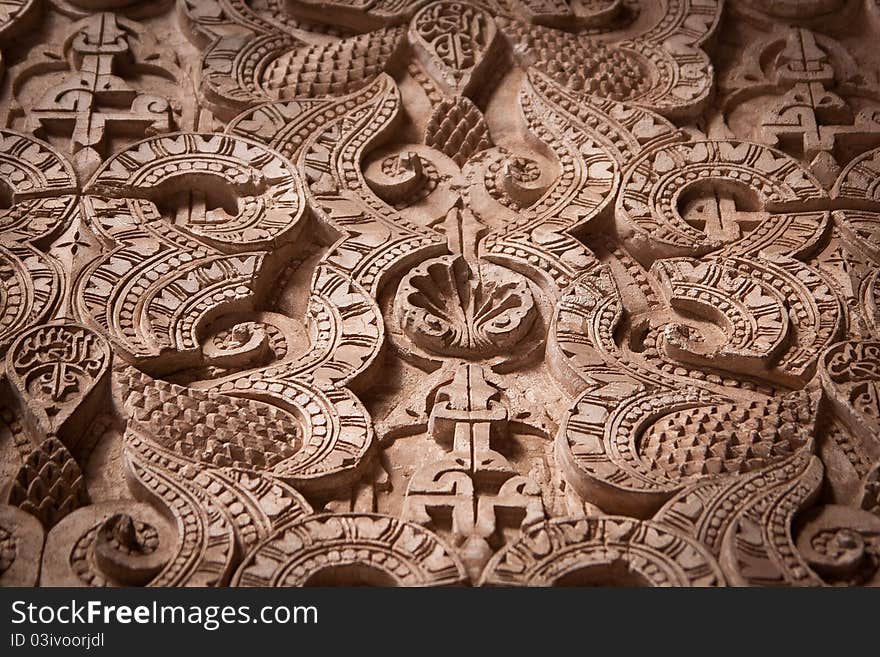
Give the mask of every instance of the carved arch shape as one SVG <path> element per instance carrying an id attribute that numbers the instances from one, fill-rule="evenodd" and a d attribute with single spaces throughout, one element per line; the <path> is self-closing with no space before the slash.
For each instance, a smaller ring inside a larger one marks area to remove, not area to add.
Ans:
<path id="1" fill-rule="evenodd" d="M 689 382 L 638 362 L 618 346 L 614 334 L 623 316 L 622 302 L 610 276 L 599 271 L 572 286 L 557 305 L 557 313 L 551 326 L 550 363 L 557 380 L 568 385 L 577 398 L 562 422 L 556 444 L 557 460 L 570 484 L 584 498 L 596 502 L 604 511 L 647 517 L 692 479 L 716 478 L 764 468 L 794 452 L 811 448 L 814 427 L 812 414 L 815 402 L 808 393 L 799 392 L 751 401 L 737 401 L 733 392 L 694 378 Z"/>
<path id="2" fill-rule="evenodd" d="M 221 312 L 253 308 L 260 294 L 271 257 L 260 251 L 290 243 L 299 232 L 306 207 L 299 175 L 283 156 L 242 137 L 181 133 L 142 140 L 106 162 L 87 186 L 87 219 L 97 232 L 116 245 L 83 272 L 78 283 L 79 312 L 102 328 L 132 360 L 143 361 L 151 372 L 163 371 L 169 354 L 181 354 L 186 362 L 196 363 L 201 356 L 199 332 L 207 322 Z M 193 184 L 203 192 L 201 215 L 195 210 L 198 201 L 190 190 Z M 233 207 L 210 209 L 211 197 Z M 155 204 L 169 201 L 180 203 L 161 210 Z"/>
<path id="3" fill-rule="evenodd" d="M 557 519 L 536 524 L 527 530 L 521 538 L 494 556 L 483 573 L 481 584 L 499 586 L 629 585 L 634 586 L 724 586 L 725 578 L 714 557 L 697 542 L 683 534 L 657 523 L 612 515 L 598 518 Z"/>
<path id="4" fill-rule="evenodd" d="M 807 383 L 812 376 L 820 353 L 838 338 L 845 319 L 844 307 L 833 292 L 833 283 L 821 271 L 792 258 L 764 253 L 760 258 L 730 256 L 722 259 L 708 258 L 701 260 L 670 259 L 656 262 L 651 269 L 672 308 L 684 315 L 692 315 L 722 325 L 727 341 L 711 348 L 690 337 L 689 330 L 678 325 L 668 325 L 664 342 L 667 354 L 678 362 L 752 375 L 793 387 Z"/>
<path id="5" fill-rule="evenodd" d="M 351 584 L 363 584 L 383 586 L 449 586 L 463 583 L 466 578 L 465 570 L 458 558 L 433 533 L 417 524 L 382 515 L 346 513 L 314 515 L 283 526 L 254 550 L 241 565 L 232 582 L 236 586 L 295 586 L 318 585 L 331 580 L 323 578 L 331 571 L 335 571 L 333 580 L 346 579 Z"/>

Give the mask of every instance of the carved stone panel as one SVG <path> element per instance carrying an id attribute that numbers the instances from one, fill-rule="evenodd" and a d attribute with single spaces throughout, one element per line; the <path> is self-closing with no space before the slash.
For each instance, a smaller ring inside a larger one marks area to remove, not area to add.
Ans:
<path id="1" fill-rule="evenodd" d="M 880 4 L 869 0 L 810 1 L 706 0 L 194 0 L 160 1 L 22 0 L 0 5 L 0 585 L 35 586 L 739 586 L 871 585 L 880 582 L 880 55 Z"/>

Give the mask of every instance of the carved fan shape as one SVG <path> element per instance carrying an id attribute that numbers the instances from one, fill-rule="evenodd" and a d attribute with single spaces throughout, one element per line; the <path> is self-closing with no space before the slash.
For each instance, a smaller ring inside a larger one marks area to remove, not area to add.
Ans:
<path id="1" fill-rule="evenodd" d="M 512 272 L 490 265 L 482 265 L 476 270 L 462 257 L 430 261 L 413 271 L 401 284 L 404 331 L 419 345 L 435 353 L 472 358 L 489 357 L 513 346 L 529 331 L 536 315 L 534 300 L 526 280 Z"/>

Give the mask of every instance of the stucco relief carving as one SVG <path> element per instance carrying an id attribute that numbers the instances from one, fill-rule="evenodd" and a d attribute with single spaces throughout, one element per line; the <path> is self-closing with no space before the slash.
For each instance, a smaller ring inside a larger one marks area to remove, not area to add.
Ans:
<path id="1" fill-rule="evenodd" d="M 861 0 L 802 2 L 675 0 L 247 1 L 105 2 L 37 0 L 0 6 L 0 358 L 0 585 L 227 586 L 871 585 L 880 577 L 880 64 L 872 46 L 880 34 L 878 4 Z"/>

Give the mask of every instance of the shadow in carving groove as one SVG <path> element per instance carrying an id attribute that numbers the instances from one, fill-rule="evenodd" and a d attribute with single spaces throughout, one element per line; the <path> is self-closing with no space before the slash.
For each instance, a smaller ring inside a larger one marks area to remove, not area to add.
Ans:
<path id="1" fill-rule="evenodd" d="M 379 569 L 359 564 L 352 564 L 348 565 L 332 566 L 317 571 L 304 582 L 304 587 L 392 587 L 396 586 L 394 579 L 387 573 Z"/>
<path id="2" fill-rule="evenodd" d="M 623 561 L 618 560 L 611 563 L 587 566 L 573 570 L 555 580 L 553 585 L 557 587 L 644 587 L 650 586 L 650 582 L 635 572 L 629 569 L 627 564 Z"/>

